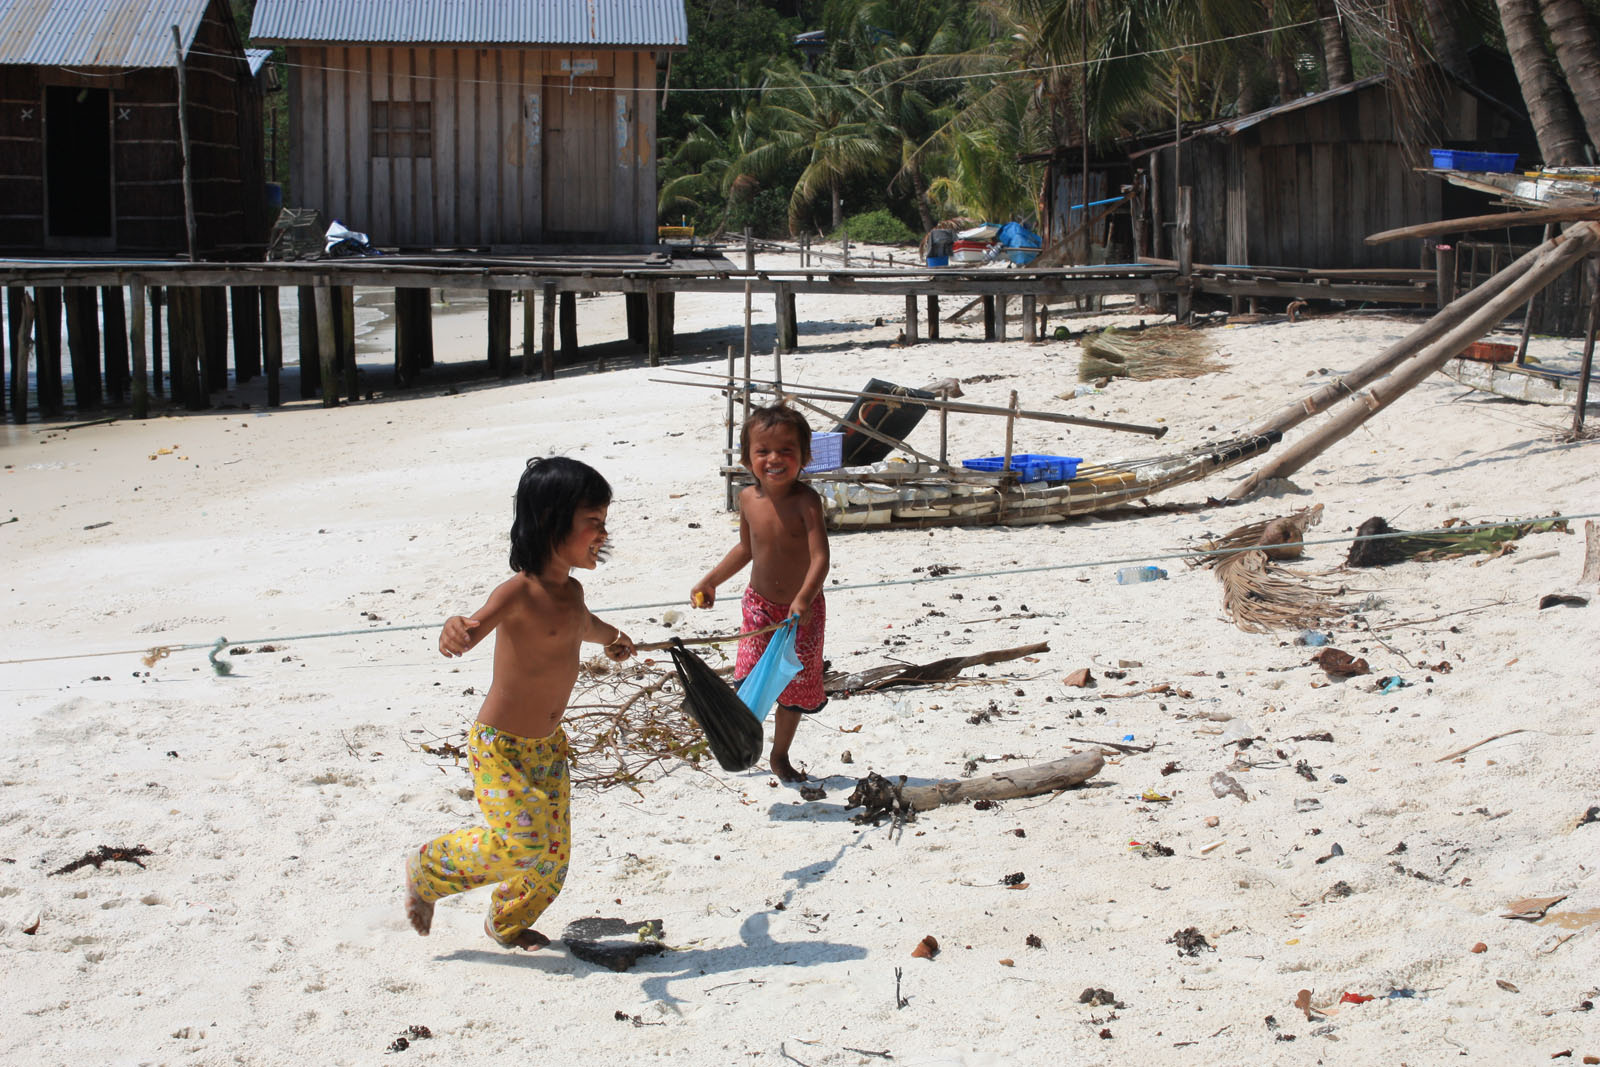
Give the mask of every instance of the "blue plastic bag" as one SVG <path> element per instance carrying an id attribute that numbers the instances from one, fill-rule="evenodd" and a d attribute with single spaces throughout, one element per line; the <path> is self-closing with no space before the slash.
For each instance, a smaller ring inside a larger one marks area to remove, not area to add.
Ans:
<path id="1" fill-rule="evenodd" d="M 764 721 L 779 696 L 802 667 L 795 650 L 798 625 L 796 619 L 791 617 L 774 632 L 761 658 L 739 686 L 738 695 L 759 721 Z"/>

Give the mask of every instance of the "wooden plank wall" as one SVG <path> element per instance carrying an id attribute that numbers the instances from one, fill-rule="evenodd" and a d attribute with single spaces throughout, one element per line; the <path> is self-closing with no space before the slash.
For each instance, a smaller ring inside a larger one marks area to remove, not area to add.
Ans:
<path id="1" fill-rule="evenodd" d="M 655 142 L 657 97 L 653 52 L 589 52 L 504 48 L 329 47 L 292 49 L 291 116 L 293 200 L 384 244 L 418 248 L 516 246 L 567 240 L 589 243 L 649 243 L 656 233 Z M 373 156 L 370 150 L 372 101 L 429 102 L 433 147 L 430 156 Z"/>

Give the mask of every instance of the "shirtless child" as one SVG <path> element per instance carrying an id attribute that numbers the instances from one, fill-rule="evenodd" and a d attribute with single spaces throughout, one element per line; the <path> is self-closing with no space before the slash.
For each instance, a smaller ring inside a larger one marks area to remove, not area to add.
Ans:
<path id="1" fill-rule="evenodd" d="M 432 840 L 408 857 L 405 869 L 406 911 L 412 926 L 423 936 L 429 934 L 436 900 L 496 882 L 485 927 L 487 934 L 501 946 L 535 949 L 549 942 L 531 926 L 559 893 L 568 869 L 570 847 L 568 742 L 560 725 L 578 672 L 581 643 L 603 644 L 606 655 L 617 662 L 633 654 L 633 642 L 619 628 L 598 619 L 586 608 L 583 587 L 569 572 L 598 566 L 607 538 L 606 521 L 612 490 L 602 477 L 586 464 L 563 457 L 530 460 L 518 484 L 509 561 L 516 575 L 499 585 L 475 614 L 447 619 L 438 642 L 442 655 L 458 657 L 497 631 L 491 685 L 469 734 L 468 751 L 474 792 L 487 825 L 463 829 Z"/>
<path id="2" fill-rule="evenodd" d="M 691 590 L 691 604 L 708 609 L 715 603 L 716 587 L 753 562 L 749 584 L 743 596 L 743 631 L 753 631 L 798 616 L 796 650 L 803 668 L 778 697 L 770 769 L 784 782 L 804 781 L 805 775 L 792 764 L 788 753 L 801 716 L 821 710 L 826 703 L 821 682 L 826 605 L 821 589 L 829 568 L 830 557 L 821 499 L 813 488 L 798 479 L 810 456 L 810 428 L 802 414 L 782 404 L 752 410 L 741 429 L 741 461 L 757 480 L 740 493 L 740 541 Z M 770 639 L 770 633 L 741 640 L 734 677 L 740 681 L 754 668 Z"/>

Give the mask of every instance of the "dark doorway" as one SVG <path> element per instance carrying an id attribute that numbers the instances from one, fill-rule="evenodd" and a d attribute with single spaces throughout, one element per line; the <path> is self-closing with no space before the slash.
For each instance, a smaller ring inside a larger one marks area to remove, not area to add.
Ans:
<path id="1" fill-rule="evenodd" d="M 52 241 L 63 238 L 80 242 L 113 238 L 110 103 L 110 90 L 48 85 L 45 91 L 45 107 L 47 235 Z"/>

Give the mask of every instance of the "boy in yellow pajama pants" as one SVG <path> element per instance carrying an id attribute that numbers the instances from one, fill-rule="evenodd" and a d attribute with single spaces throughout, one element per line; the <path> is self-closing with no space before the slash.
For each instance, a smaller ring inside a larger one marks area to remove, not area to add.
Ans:
<path id="1" fill-rule="evenodd" d="M 436 900 L 494 883 L 486 931 L 500 945 L 534 950 L 549 943 L 532 925 L 562 890 L 570 859 L 570 749 L 561 722 L 579 671 L 580 647 L 585 641 L 605 645 L 605 655 L 618 662 L 633 654 L 633 643 L 619 628 L 599 620 L 586 607 L 583 588 L 570 571 L 597 567 L 605 546 L 610 487 L 594 469 L 566 457 L 529 460 L 518 487 L 509 561 L 516 574 L 496 587 L 482 607 L 470 617 L 453 616 L 443 625 L 438 649 L 449 658 L 461 655 L 495 632 L 493 680 L 468 737 L 468 753 L 474 791 L 485 823 L 433 839 L 407 857 L 404 874 L 405 908 L 410 925 L 421 935 L 429 935 Z"/>
<path id="2" fill-rule="evenodd" d="M 407 862 L 408 881 L 418 897 L 427 903 L 496 882 L 486 932 L 500 944 L 512 947 L 556 897 L 566 877 L 570 853 L 569 754 L 566 736 L 559 726 L 552 736 L 537 740 L 522 738 L 476 722 L 469 736 L 468 753 L 475 794 L 487 825 L 455 831 L 424 844 Z"/>

